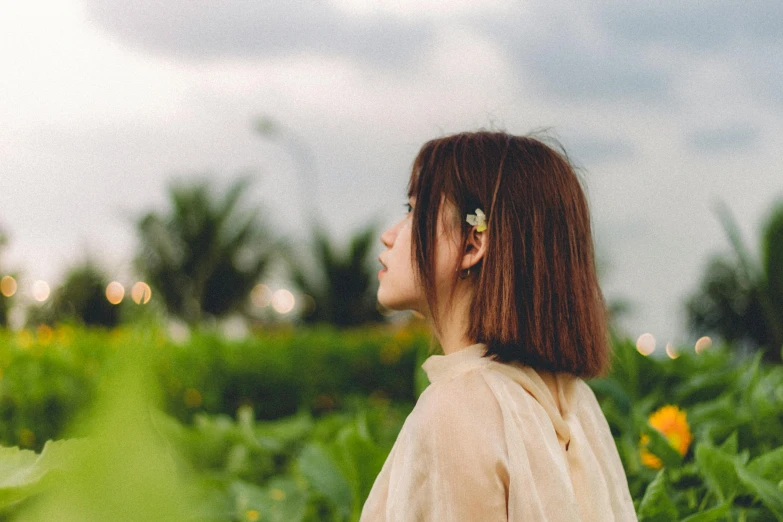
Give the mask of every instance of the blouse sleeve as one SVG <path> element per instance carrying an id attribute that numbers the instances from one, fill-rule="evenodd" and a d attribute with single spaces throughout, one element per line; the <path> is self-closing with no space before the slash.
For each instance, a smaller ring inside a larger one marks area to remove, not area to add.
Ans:
<path id="1" fill-rule="evenodd" d="M 456 522 L 487 521 L 507 521 L 508 475 L 508 462 L 502 414 L 496 398 L 480 371 L 470 371 L 451 381 L 428 387 L 418 400 L 415 422 L 405 451 L 410 452 L 405 460 L 412 465 L 399 483 L 399 491 L 390 492 L 398 506 L 405 506 L 404 511 L 395 520 Z"/>

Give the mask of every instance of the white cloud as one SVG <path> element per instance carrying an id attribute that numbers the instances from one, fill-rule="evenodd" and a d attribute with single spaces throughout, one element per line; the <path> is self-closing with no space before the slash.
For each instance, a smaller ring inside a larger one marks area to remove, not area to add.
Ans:
<path id="1" fill-rule="evenodd" d="M 260 2 L 230 0 L 217 3 L 187 0 L 170 0 L 166 2 L 130 3 L 119 0 L 90 0 L 85 2 L 89 19 L 122 42 L 155 54 L 202 62 L 213 60 L 240 57 L 249 59 L 274 56 L 284 56 L 303 51 L 320 54 L 350 56 L 366 62 L 396 66 L 404 64 L 417 47 L 428 38 L 428 26 L 415 20 L 404 21 L 397 17 L 374 17 L 370 19 L 359 19 L 349 16 L 329 2 L 290 2 L 281 0 Z"/>
<path id="2" fill-rule="evenodd" d="M 489 16 L 504 16 L 528 10 L 528 5 L 510 0 L 487 0 L 480 2 L 472 0 L 397 0 L 393 2 L 382 0 L 335 0 L 334 5 L 349 15 L 368 17 L 386 16 L 390 15 L 410 19 L 430 19 L 438 21 L 449 20 L 463 20 L 469 18 L 481 18 Z"/>
<path id="3" fill-rule="evenodd" d="M 175 71 L 163 62 L 152 62 L 147 58 L 125 51 L 112 42 L 103 38 L 87 25 L 75 5 L 67 2 L 38 0 L 30 3 L 15 3 L 13 11 L 0 19 L 0 68 L 3 73 L 2 94 L 0 98 L 0 119 L 26 129 L 55 126 L 84 125 L 143 119 L 163 120 L 175 112 L 183 90 L 181 71 Z"/>
<path id="4" fill-rule="evenodd" d="M 726 244 L 709 204 L 716 196 L 730 200 L 747 238 L 781 183 L 783 122 L 771 105 L 783 100 L 775 70 L 775 41 L 765 48 L 750 36 L 733 48 L 693 44 L 684 35 L 665 40 L 653 26 L 635 40 L 632 31 L 619 31 L 597 3 L 583 3 L 568 11 L 562 5 L 526 2 L 520 11 L 501 0 L 491 3 L 389 2 L 313 4 L 308 12 L 296 13 L 286 4 L 269 3 L 272 15 L 266 22 L 258 4 L 168 3 L 168 10 L 151 12 L 135 4 L 103 2 L 83 11 L 71 3 L 37 0 L 31 4 L 14 4 L 12 16 L 0 19 L 0 148 L 4 159 L 0 197 L 0 223 L 11 232 L 12 261 L 53 275 L 88 243 L 119 266 L 132 250 L 133 232 L 121 219 L 119 210 L 138 211 L 164 204 L 167 179 L 211 171 L 222 183 L 248 167 L 258 172 L 261 179 L 250 198 L 269 211 L 281 234 L 304 238 L 300 177 L 305 176 L 331 234 L 340 240 L 371 218 L 398 219 L 411 162 L 423 141 L 442 134 L 494 125 L 518 134 L 549 125 L 584 169 L 598 241 L 613 261 L 610 292 L 629 296 L 642 306 L 632 327 L 674 336 L 680 317 L 678 297 L 695 285 L 706 254 Z M 750 146 L 693 154 L 687 137 L 716 130 L 756 133 Z M 253 118 L 266 113 L 286 126 L 314 160 L 309 167 L 290 143 L 266 141 L 252 131 Z M 256 40 L 253 30 L 271 21 L 298 25 L 292 33 L 272 32 Z M 377 31 L 368 47 L 356 42 L 370 31 Z M 342 42 L 326 42 L 332 34 L 349 34 Z M 314 166 L 318 181 L 302 171 Z"/>

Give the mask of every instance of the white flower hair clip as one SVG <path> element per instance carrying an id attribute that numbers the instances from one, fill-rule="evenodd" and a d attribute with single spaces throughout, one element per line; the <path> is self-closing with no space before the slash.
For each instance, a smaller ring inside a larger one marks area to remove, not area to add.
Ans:
<path id="1" fill-rule="evenodd" d="M 486 222 L 486 216 L 480 208 L 476 208 L 476 214 L 468 214 L 466 220 L 471 225 L 477 226 L 477 232 L 482 232 L 487 229 Z"/>

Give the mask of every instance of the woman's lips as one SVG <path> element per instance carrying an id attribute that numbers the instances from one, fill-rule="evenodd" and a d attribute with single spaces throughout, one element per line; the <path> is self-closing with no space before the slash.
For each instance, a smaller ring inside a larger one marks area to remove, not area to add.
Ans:
<path id="1" fill-rule="evenodd" d="M 378 273 L 378 277 L 379 277 L 387 272 L 387 270 L 386 268 L 382 268 Z"/>

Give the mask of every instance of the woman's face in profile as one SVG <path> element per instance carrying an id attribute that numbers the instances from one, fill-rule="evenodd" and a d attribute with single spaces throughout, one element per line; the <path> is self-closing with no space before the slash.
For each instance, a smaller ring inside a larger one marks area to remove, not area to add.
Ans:
<path id="1" fill-rule="evenodd" d="M 404 218 L 382 233 L 381 240 L 387 250 L 378 257 L 385 268 L 378 273 L 379 285 L 377 296 L 378 302 L 385 307 L 394 310 L 414 310 L 426 315 L 428 308 L 423 288 L 416 284 L 411 253 L 412 245 L 413 214 L 410 210 Z M 450 217 L 445 221 L 450 223 L 453 217 L 453 209 L 450 203 L 442 202 L 440 207 L 435 248 L 436 262 L 436 284 L 440 295 L 451 284 L 457 260 L 457 246 L 451 226 L 447 227 L 444 222 L 444 211 Z M 409 203 L 411 209 L 416 205 L 415 198 L 410 198 Z"/>
<path id="2" fill-rule="evenodd" d="M 411 258 L 412 238 L 412 209 L 416 199 L 410 198 L 408 211 L 404 217 L 394 225 L 382 233 L 381 240 L 387 250 L 380 255 L 379 259 L 383 266 L 378 274 L 379 282 L 377 297 L 378 301 L 382 306 L 394 310 L 414 310 L 424 313 L 421 308 L 423 293 L 415 283 L 414 272 Z"/>

